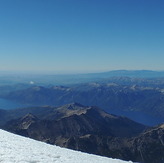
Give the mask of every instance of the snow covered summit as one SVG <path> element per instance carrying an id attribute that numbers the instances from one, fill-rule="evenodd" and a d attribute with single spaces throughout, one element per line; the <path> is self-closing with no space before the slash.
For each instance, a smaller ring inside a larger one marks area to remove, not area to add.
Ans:
<path id="1" fill-rule="evenodd" d="M 1 130 L 0 131 L 0 162 L 3 163 L 133 163 L 129 161 L 129 162 L 116 159 L 112 159 L 84 153 L 67 149 L 66 149 L 52 145 L 49 145 L 45 143 L 37 141 L 27 138 L 20 136 Z"/>

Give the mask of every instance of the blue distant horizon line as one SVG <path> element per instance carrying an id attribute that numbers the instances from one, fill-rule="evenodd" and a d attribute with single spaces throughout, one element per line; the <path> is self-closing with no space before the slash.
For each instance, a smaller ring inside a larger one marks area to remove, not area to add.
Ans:
<path id="1" fill-rule="evenodd" d="M 13 75 L 15 74 L 20 75 L 18 74 L 22 75 L 24 74 L 27 75 L 25 74 L 31 75 L 29 74 L 34 75 L 32 74 L 37 75 L 37 74 L 40 75 L 69 75 L 84 74 L 92 74 L 101 73 L 116 72 L 135 72 L 139 71 L 146 72 L 164 72 L 164 70 L 160 70 L 144 69 L 118 69 L 114 70 L 115 69 L 111 70 L 105 70 L 89 71 L 91 70 L 85 71 L 73 72 L 69 71 L 71 72 L 61 71 L 40 71 L 42 70 L 38 71 L 22 70 L 23 71 L 19 70 L 0 70 L 0 75 Z"/>

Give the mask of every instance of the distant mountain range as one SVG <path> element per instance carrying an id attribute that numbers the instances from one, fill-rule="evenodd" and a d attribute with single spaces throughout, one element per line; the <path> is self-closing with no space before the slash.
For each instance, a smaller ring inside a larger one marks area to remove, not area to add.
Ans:
<path id="1" fill-rule="evenodd" d="M 66 104 L 75 102 L 90 106 L 97 106 L 104 109 L 107 112 L 119 115 L 123 115 L 128 117 L 138 122 L 148 125 L 156 125 L 164 122 L 164 89 L 161 84 L 161 88 L 156 85 L 150 86 L 144 85 L 146 86 L 130 85 L 121 85 L 114 83 L 109 83 L 104 84 L 98 83 L 94 83 L 82 84 L 69 87 L 59 86 L 47 87 L 37 86 L 33 86 L 26 89 L 18 90 L 13 91 L 2 94 L 0 97 L 20 103 L 32 105 L 45 105 L 58 106 Z"/>
<path id="2" fill-rule="evenodd" d="M 76 74 L 55 74 L 35 74 L 21 73 L 21 74 L 16 72 L 8 73 L 0 72 L 0 85 L 10 84 L 14 84 L 23 83 L 28 84 L 47 85 L 51 85 L 49 84 L 58 85 L 66 85 L 83 83 L 90 82 L 100 82 L 104 80 L 105 79 L 120 77 L 140 78 L 148 78 L 146 79 L 155 78 L 164 78 L 164 71 L 159 71 L 141 70 L 114 70 L 116 71 L 111 71 L 98 73 L 94 73 Z"/>
<path id="3" fill-rule="evenodd" d="M 0 107 L 7 106 L 0 110 L 0 127 L 11 132 L 38 140 L 68 148 L 82 151 L 99 155 L 127 160 L 131 160 L 135 162 L 146 163 L 164 163 L 164 76 L 164 72 L 146 71 L 114 71 L 103 73 L 90 74 L 72 75 L 52 75 L 6 76 L 0 76 L 0 102 L 5 102 Z M 12 110 L 5 110 L 9 104 L 13 105 Z M 18 103 L 21 107 L 18 109 L 13 109 L 14 106 L 18 106 Z M 30 106 L 25 108 L 23 106 Z"/>
<path id="4" fill-rule="evenodd" d="M 82 74 L 79 76 L 83 76 L 88 78 L 92 77 L 90 78 L 103 78 L 118 77 L 128 77 L 143 78 L 149 78 L 164 77 L 164 71 L 159 71 L 143 70 L 113 70 L 115 71 L 110 71 L 106 72 L 96 73 Z"/>
<path id="5" fill-rule="evenodd" d="M 1 110 L 0 115 L 1 122 L 0 123 L 2 128 L 11 132 L 38 140 L 68 148 L 94 154 L 126 160 L 130 160 L 139 162 L 144 163 L 161 163 L 164 159 L 164 124 L 153 128 L 149 128 L 141 124 L 135 122 L 127 118 L 113 115 L 107 113 L 100 109 L 96 107 L 83 106 L 83 105 L 75 103 L 71 103 L 60 107 L 48 107 L 50 106 L 10 110 L 7 111 Z"/>

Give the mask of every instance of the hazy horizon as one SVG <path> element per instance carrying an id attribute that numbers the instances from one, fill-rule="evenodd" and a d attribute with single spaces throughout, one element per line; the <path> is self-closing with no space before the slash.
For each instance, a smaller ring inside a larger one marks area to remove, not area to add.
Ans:
<path id="1" fill-rule="evenodd" d="M 57 71 L 59 72 L 53 71 L 0 71 L 0 75 L 75 75 L 90 74 L 105 73 L 109 72 L 122 71 L 127 71 L 131 72 L 136 71 L 145 71 L 160 72 L 164 72 L 164 70 L 148 70 L 144 69 L 136 70 L 138 69 L 134 70 L 136 69 L 132 70 L 134 69 L 129 70 L 125 69 L 117 69 L 119 70 L 114 70 L 98 71 L 85 71 L 79 72 L 81 71 L 75 72 L 69 72 L 63 71 L 61 72 Z"/>

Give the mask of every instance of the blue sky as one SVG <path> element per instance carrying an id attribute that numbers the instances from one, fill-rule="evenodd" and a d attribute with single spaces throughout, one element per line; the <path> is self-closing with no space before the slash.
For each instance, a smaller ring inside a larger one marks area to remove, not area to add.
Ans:
<path id="1" fill-rule="evenodd" d="M 130 70 L 139 69 L 164 70 L 164 1 L 162 0 L 0 0 L 0 71 L 31 71 L 72 73 L 73 72 L 91 72 L 124 69 Z"/>

